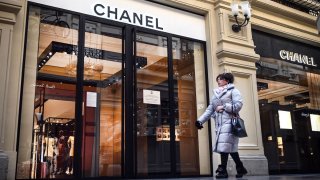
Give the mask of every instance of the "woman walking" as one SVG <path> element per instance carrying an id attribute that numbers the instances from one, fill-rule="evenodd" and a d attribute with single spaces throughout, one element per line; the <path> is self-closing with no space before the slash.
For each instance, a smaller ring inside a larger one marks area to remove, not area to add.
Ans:
<path id="1" fill-rule="evenodd" d="M 239 138 L 235 136 L 231 133 L 231 118 L 241 110 L 243 104 L 241 95 L 239 90 L 234 87 L 234 76 L 230 73 L 222 73 L 224 74 L 219 74 L 216 78 L 219 87 L 215 89 L 209 105 L 205 111 L 198 119 L 195 124 L 199 130 L 204 127 L 202 125 L 212 117 L 215 119 L 215 127 L 216 137 L 213 149 L 214 152 L 220 153 L 221 159 L 221 163 L 216 171 L 216 178 L 227 178 L 228 174 L 226 169 L 229 153 L 236 164 L 237 173 L 236 177 L 239 178 L 248 173 L 240 159 L 238 152 L 238 148 Z"/>

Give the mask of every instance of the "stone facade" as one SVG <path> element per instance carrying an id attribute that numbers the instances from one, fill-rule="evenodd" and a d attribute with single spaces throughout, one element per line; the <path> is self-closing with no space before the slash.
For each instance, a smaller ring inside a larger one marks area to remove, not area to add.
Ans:
<path id="1" fill-rule="evenodd" d="M 20 101 L 19 97 L 20 91 L 22 72 L 24 40 L 24 33 L 26 13 L 26 2 L 22 0 L 0 0 L 0 52 L 1 56 L 0 61 L 1 66 L 0 69 L 0 102 L 1 100 L 0 109 L 0 147 L 9 158 L 7 175 L 8 179 L 14 179 L 15 177 L 16 158 L 17 152 L 16 153 L 18 127 L 19 105 Z"/>
<path id="2" fill-rule="evenodd" d="M 242 117 L 247 120 L 246 124 L 249 137 L 241 140 L 239 146 L 239 152 L 250 175 L 264 175 L 268 174 L 268 170 L 267 159 L 265 158 L 261 136 L 261 130 L 258 101 L 256 82 L 256 71 L 255 62 L 260 58 L 254 51 L 255 45 L 252 40 L 252 28 L 295 39 L 319 46 L 320 42 L 318 31 L 316 27 L 316 17 L 282 5 L 272 1 L 254 0 L 250 1 L 252 9 L 252 17 L 249 24 L 239 32 L 232 31 L 231 27 L 235 22 L 230 9 L 231 0 L 170 0 L 163 2 L 171 6 L 176 7 L 204 15 L 206 23 L 207 43 L 208 80 L 210 89 L 216 88 L 215 77 L 222 72 L 231 72 L 235 75 L 237 88 L 243 93 L 245 105 L 241 113 Z M 19 110 L 23 65 L 24 40 L 27 5 L 26 0 L 0 0 L 0 74 L 0 148 L 5 152 L 0 156 L 1 166 L 8 156 L 8 171 L 7 175 L 8 179 L 14 179 L 16 171 L 16 160 L 17 154 L 16 147 L 18 147 Z M 213 173 L 221 161 L 219 155 L 214 153 L 213 158 Z M 231 174 L 235 173 L 234 163 L 229 163 L 228 168 Z M 211 139 L 216 139 L 213 134 Z M 2 179 L 2 174 L 0 174 L 0 179 Z"/>

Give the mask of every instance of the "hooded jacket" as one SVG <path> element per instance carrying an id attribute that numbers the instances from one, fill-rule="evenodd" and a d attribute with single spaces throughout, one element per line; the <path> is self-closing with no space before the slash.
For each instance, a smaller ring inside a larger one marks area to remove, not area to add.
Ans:
<path id="1" fill-rule="evenodd" d="M 215 121 L 215 128 L 216 136 L 214 145 L 213 150 L 215 152 L 220 152 L 229 153 L 238 151 L 238 146 L 239 138 L 235 136 L 231 133 L 231 119 L 233 116 L 233 114 L 238 114 L 241 109 L 243 104 L 241 95 L 239 90 L 234 87 L 234 84 L 230 83 L 221 91 L 219 89 L 215 89 L 209 105 L 205 111 L 197 120 L 204 123 L 212 117 Z M 215 112 L 216 107 L 221 105 L 224 106 L 224 110 L 221 112 Z"/>

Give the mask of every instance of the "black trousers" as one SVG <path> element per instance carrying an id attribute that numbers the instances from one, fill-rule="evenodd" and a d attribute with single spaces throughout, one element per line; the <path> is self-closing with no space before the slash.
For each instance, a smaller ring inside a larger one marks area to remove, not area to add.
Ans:
<path id="1" fill-rule="evenodd" d="M 243 165 L 240 159 L 239 154 L 238 152 L 233 152 L 235 153 L 220 153 L 221 159 L 221 165 L 225 167 L 227 166 L 227 163 L 229 154 L 230 154 L 235 163 L 237 167 L 239 167 L 243 166 Z"/>

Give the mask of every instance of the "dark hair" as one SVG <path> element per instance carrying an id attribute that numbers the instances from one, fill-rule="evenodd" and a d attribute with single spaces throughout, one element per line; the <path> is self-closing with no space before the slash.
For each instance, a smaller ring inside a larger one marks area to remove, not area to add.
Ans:
<path id="1" fill-rule="evenodd" d="M 233 83 L 234 82 L 234 78 L 233 74 L 229 73 L 221 73 L 223 74 L 219 74 L 216 78 L 216 81 L 218 81 L 218 79 L 222 79 L 227 81 L 229 83 Z"/>

